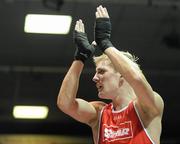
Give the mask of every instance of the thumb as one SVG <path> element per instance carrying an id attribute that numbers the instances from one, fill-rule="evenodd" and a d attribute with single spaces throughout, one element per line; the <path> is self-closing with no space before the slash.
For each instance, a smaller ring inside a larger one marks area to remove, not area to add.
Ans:
<path id="1" fill-rule="evenodd" d="M 97 44 L 94 40 L 91 44 L 92 45 L 95 47 L 97 46 Z"/>

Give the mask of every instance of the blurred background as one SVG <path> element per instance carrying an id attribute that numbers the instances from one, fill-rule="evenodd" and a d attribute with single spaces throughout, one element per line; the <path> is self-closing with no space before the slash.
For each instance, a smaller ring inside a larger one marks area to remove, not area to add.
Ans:
<path id="1" fill-rule="evenodd" d="M 72 38 L 75 22 L 80 18 L 84 21 L 86 30 L 90 41 L 93 41 L 93 32 L 96 7 L 100 4 L 107 7 L 111 18 L 112 26 L 112 42 L 119 50 L 128 51 L 139 57 L 139 63 L 145 75 L 155 91 L 161 95 L 165 103 L 165 108 L 163 118 L 163 129 L 161 139 L 161 144 L 179 144 L 180 140 L 179 136 L 180 120 L 179 114 L 180 108 L 179 100 L 180 92 L 180 0 L 85 0 L 0 0 L 0 95 L 0 144 L 22 144 L 29 143 L 34 144 L 38 143 L 49 144 L 71 144 L 76 143 L 81 144 L 88 144 L 92 143 L 92 138 L 91 129 L 87 126 L 76 121 L 62 112 L 57 108 L 56 101 L 59 89 L 64 76 L 72 62 L 75 49 Z M 72 17 L 70 28 L 67 34 L 51 34 L 29 33 L 24 31 L 25 18 L 27 14 L 63 15 L 67 15 Z M 81 77 L 80 87 L 78 92 L 78 96 L 88 101 L 97 100 L 97 92 L 94 84 L 92 78 L 95 72 L 93 62 L 89 60 L 86 65 Z M 15 105 L 40 106 L 45 106 L 48 110 L 47 115 L 45 119 L 27 119 L 15 118 L 13 113 Z M 96 55 L 101 54 L 97 49 Z"/>

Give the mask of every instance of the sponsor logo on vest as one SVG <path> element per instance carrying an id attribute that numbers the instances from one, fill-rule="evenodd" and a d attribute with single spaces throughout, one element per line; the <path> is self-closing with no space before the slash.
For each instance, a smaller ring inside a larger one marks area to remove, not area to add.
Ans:
<path id="1" fill-rule="evenodd" d="M 105 131 L 104 136 L 107 138 L 115 138 L 119 136 L 125 136 L 129 134 L 128 131 L 129 133 L 129 128 L 120 129 L 116 131 L 110 130 L 112 129 L 105 128 L 104 133 Z"/>
<path id="2" fill-rule="evenodd" d="M 104 141 L 113 141 L 118 140 L 131 138 L 133 137 L 132 130 L 131 122 L 129 120 L 128 122 L 122 123 L 117 126 L 113 126 L 111 125 L 109 126 L 104 124 L 103 127 L 104 125 Z"/>

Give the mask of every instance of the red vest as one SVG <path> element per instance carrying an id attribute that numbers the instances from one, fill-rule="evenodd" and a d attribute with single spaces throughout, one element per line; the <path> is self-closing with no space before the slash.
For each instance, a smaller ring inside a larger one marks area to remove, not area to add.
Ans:
<path id="1" fill-rule="evenodd" d="M 140 118 L 134 106 L 133 102 L 131 102 L 128 106 L 119 111 L 115 111 L 114 112 L 112 103 L 109 104 L 105 106 L 102 110 L 100 119 L 99 129 L 98 144 L 154 144 L 152 140 L 150 138 L 145 128 L 144 128 Z"/>

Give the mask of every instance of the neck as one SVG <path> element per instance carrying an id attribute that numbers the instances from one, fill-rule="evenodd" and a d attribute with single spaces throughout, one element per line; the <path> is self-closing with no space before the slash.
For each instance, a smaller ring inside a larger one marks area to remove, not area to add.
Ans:
<path id="1" fill-rule="evenodd" d="M 121 93 L 115 97 L 112 101 L 114 109 L 115 110 L 119 110 L 123 108 L 128 105 L 131 101 L 135 99 L 136 97 L 134 93 L 134 91 L 131 91 L 127 92 L 127 90 L 123 92 L 121 89 Z"/>
<path id="2" fill-rule="evenodd" d="M 130 102 L 131 100 L 132 102 L 132 99 L 122 98 L 117 98 L 117 100 L 114 100 L 112 101 L 114 110 L 120 110 L 127 106 Z"/>

